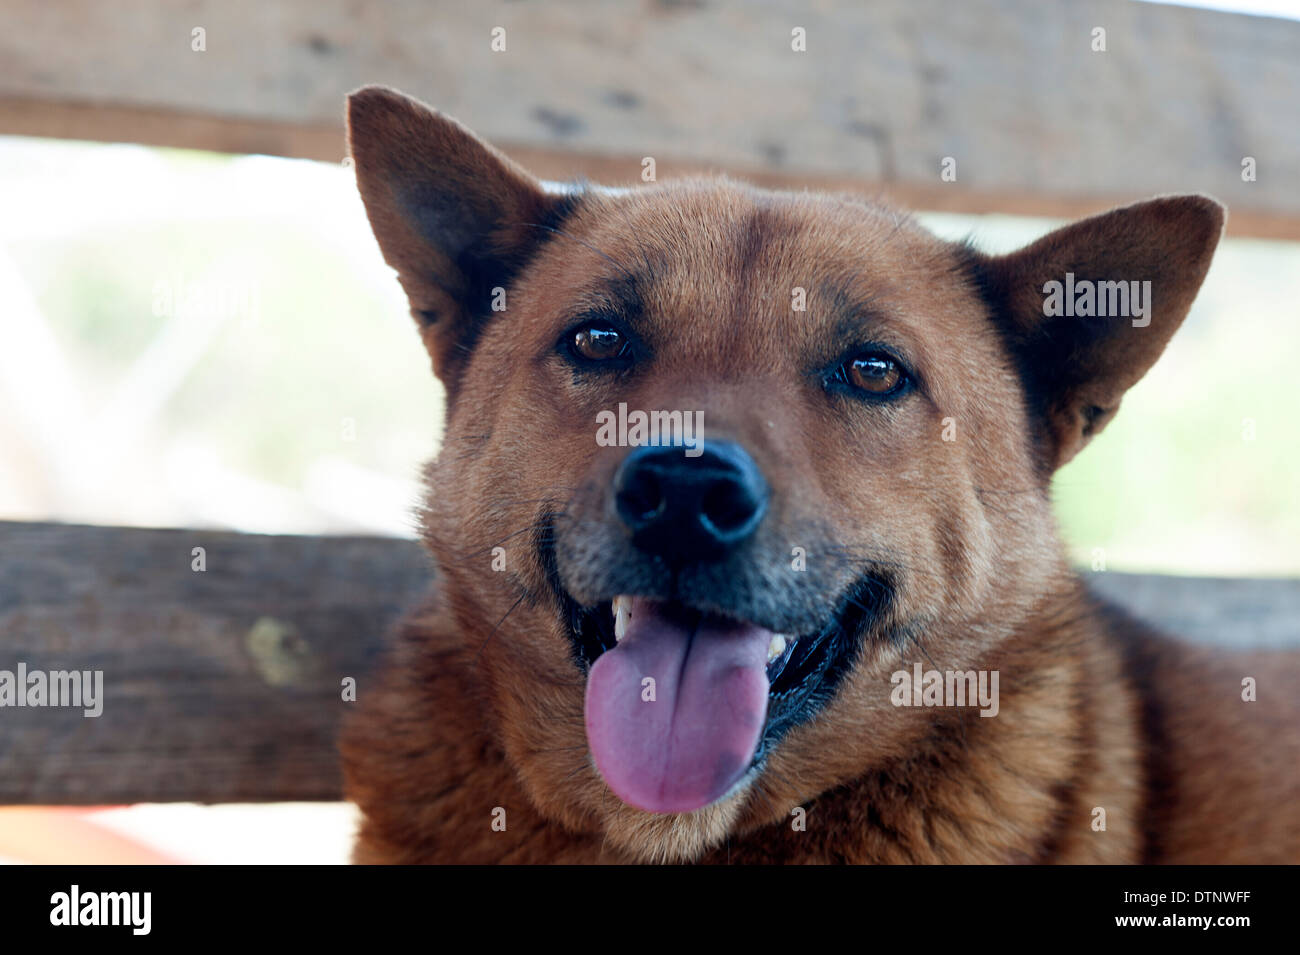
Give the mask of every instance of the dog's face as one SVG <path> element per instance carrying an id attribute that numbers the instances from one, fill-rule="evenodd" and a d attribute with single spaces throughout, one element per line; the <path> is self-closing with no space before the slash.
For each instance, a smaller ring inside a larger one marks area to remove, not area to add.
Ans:
<path id="1" fill-rule="evenodd" d="M 490 696 L 493 731 L 541 810 L 643 857 L 691 859 L 732 832 L 786 816 L 792 806 L 905 754 L 935 714 L 891 706 L 889 677 L 904 659 L 928 659 L 947 669 L 975 669 L 1037 609 L 1063 570 L 1046 491 L 1051 473 L 1102 427 L 1184 318 L 1222 229 L 1222 208 L 1199 196 L 1156 200 L 1075 224 L 1013 255 L 994 259 L 935 238 L 905 217 L 853 198 L 766 192 L 718 179 L 614 190 L 547 190 L 452 121 L 389 91 L 369 89 L 351 98 L 350 128 L 360 190 L 385 257 L 397 269 L 449 401 L 445 445 L 429 471 L 424 533 L 443 577 L 442 590 Z M 1044 283 L 1089 280 L 1151 281 L 1150 319 L 1044 316 Z"/>

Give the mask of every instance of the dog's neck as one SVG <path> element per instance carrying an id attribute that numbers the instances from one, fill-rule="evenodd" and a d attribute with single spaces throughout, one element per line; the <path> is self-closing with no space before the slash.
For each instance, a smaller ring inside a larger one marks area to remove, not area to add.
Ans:
<path id="1" fill-rule="evenodd" d="M 976 708 L 938 709 L 907 755 L 867 769 L 859 777 L 804 802 L 804 828 L 795 827 L 786 812 L 760 811 L 750 816 L 742 831 L 700 860 L 720 863 L 767 862 L 783 860 L 864 863 L 950 863 L 1139 862 L 1142 808 L 1134 780 L 1141 779 L 1142 742 L 1137 731 L 1136 697 L 1123 672 L 1122 659 L 1093 613 L 1082 612 L 1093 602 L 1077 579 L 1065 594 L 1044 604 L 1039 612 L 997 650 L 1000 666 L 1017 677 L 1003 683 L 998 719 L 982 719 Z"/>

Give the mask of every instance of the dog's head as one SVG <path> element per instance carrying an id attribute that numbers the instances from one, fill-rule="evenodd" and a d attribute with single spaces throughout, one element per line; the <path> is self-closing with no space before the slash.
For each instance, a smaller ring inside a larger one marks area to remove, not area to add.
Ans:
<path id="1" fill-rule="evenodd" d="M 930 719 L 890 706 L 890 677 L 910 647 L 953 669 L 972 668 L 1041 609 L 1064 569 L 1047 495 L 1050 475 L 1104 426 L 1180 324 L 1201 282 L 1222 229 L 1223 208 L 1205 197 L 1159 198 L 1072 224 L 1013 254 L 994 258 L 932 236 L 905 216 L 858 198 L 763 191 L 721 178 L 615 189 L 546 187 L 452 120 L 391 91 L 370 88 L 350 99 L 350 136 L 360 190 L 385 259 L 396 269 L 449 404 L 443 448 L 429 470 L 424 535 L 441 571 L 446 598 L 486 688 L 496 734 L 539 809 L 644 857 L 690 859 L 732 832 L 785 816 L 793 805 L 904 755 Z M 1081 297 L 1093 282 L 1093 316 Z"/>

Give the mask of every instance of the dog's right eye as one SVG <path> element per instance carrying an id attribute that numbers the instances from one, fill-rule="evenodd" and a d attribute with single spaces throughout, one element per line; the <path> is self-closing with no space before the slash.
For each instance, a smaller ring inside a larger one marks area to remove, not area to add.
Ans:
<path id="1" fill-rule="evenodd" d="M 571 356 L 579 360 L 589 362 L 607 362 L 629 358 L 630 349 L 628 340 L 623 334 L 607 324 L 591 323 L 576 328 L 566 334 L 566 347 Z"/>
<path id="2" fill-rule="evenodd" d="M 879 348 L 858 349 L 845 360 L 826 377 L 825 382 L 827 387 L 871 400 L 892 400 L 904 394 L 914 385 L 914 381 L 902 364 L 890 354 Z"/>

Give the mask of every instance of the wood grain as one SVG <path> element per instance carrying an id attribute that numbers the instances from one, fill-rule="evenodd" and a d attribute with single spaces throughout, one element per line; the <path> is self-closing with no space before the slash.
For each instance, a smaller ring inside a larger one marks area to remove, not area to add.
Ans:
<path id="1" fill-rule="evenodd" d="M 79 709 L 0 708 L 0 803 L 109 803 L 192 800 L 211 802 L 336 799 L 341 785 L 333 739 L 343 708 L 341 680 L 357 677 L 359 694 L 366 692 L 364 675 L 390 622 L 433 579 L 418 545 L 404 540 L 252 535 L 193 530 L 141 530 L 64 525 L 0 523 L 0 669 L 14 670 L 20 660 L 31 669 L 103 669 L 105 702 L 101 717 L 85 718 Z M 191 571 L 193 547 L 206 549 L 206 572 Z"/>
<path id="2" fill-rule="evenodd" d="M 414 541 L 375 538 L 248 535 L 198 530 L 163 530 L 0 522 L 0 669 L 103 670 L 105 704 L 100 718 L 86 718 L 79 709 L 0 708 L 0 804 L 115 804 L 142 801 L 228 802 L 338 799 L 341 793 L 334 739 L 343 708 L 341 680 L 351 675 L 364 695 L 367 670 L 374 661 L 389 625 L 431 582 L 432 570 Z M 1089 575 L 1098 590 L 1172 632 L 1221 645 L 1300 645 L 1300 580 L 1219 580 L 1110 573 Z M 194 547 L 206 548 L 206 572 L 191 570 Z"/>
<path id="3" fill-rule="evenodd" d="M 339 0 L 195 0 L 185 3 L 9 0 L 0 16 L 0 132 L 127 141 L 341 160 L 343 100 L 349 90 L 371 82 L 396 86 L 456 116 L 546 177 L 566 178 L 593 171 L 610 183 L 636 182 L 643 156 L 656 157 L 660 179 L 705 167 L 733 171 L 774 185 L 836 184 L 892 194 L 907 206 L 954 211 L 1027 213 L 1062 217 L 1159 193 L 1204 190 L 1230 205 L 1229 233 L 1300 238 L 1300 128 L 1295 121 L 1295 91 L 1300 88 L 1300 22 L 1121 0 L 1001 0 L 991 3 L 909 0 L 721 3 L 650 0 L 637 4 L 479 2 L 472 4 L 401 0 L 374 6 Z M 955 183 L 939 177 L 944 156 L 958 163 Z M 1257 160 L 1257 180 L 1242 181 L 1242 159 Z M 206 51 L 190 49 L 193 29 L 206 29 Z M 795 28 L 806 30 L 806 53 L 790 48 Z M 495 27 L 506 29 L 506 50 L 490 49 Z M 1091 49 L 1096 28 L 1106 30 L 1106 52 Z"/>

